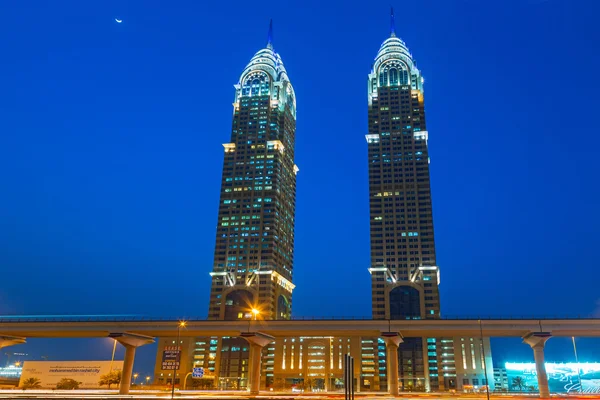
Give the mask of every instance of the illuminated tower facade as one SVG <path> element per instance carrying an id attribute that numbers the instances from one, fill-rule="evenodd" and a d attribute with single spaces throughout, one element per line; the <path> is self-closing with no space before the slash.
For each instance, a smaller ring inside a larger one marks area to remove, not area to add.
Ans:
<path id="1" fill-rule="evenodd" d="M 296 103 L 294 91 L 280 56 L 273 50 L 270 27 L 267 46 L 257 52 L 243 71 L 235 88 L 231 140 L 224 144 L 224 158 L 215 249 L 208 319 L 223 320 L 250 319 L 289 319 L 292 305 L 295 207 L 297 167 L 294 163 L 294 152 L 296 121 Z"/>
<path id="2" fill-rule="evenodd" d="M 436 263 L 430 182 L 428 144 L 428 132 L 426 127 L 424 103 L 423 78 L 404 42 L 396 36 L 392 12 L 391 35 L 383 43 L 377 54 L 368 78 L 368 120 L 369 132 L 366 136 L 368 147 L 370 211 L 372 302 L 372 314 L 374 319 L 411 319 L 440 318 L 439 290 L 439 271 Z"/>

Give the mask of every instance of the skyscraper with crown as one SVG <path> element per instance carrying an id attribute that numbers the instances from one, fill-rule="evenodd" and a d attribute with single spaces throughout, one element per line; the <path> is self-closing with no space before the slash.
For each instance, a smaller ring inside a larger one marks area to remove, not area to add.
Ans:
<path id="1" fill-rule="evenodd" d="M 232 129 L 230 141 L 224 144 L 224 159 L 219 207 L 208 319 L 234 320 L 255 318 L 258 314 L 261 319 L 289 319 L 292 305 L 296 179 L 298 168 L 294 163 L 294 152 L 296 121 L 296 102 L 294 90 L 280 56 L 274 50 L 272 42 L 272 25 L 270 25 L 266 47 L 257 52 L 244 69 L 235 88 Z"/>
<path id="2" fill-rule="evenodd" d="M 440 318 L 439 283 L 439 272 L 436 262 L 429 167 L 428 136 L 425 117 L 423 78 L 404 42 L 396 36 L 394 16 L 392 9 L 390 35 L 380 47 L 368 77 L 368 122 L 369 132 L 366 136 L 368 146 L 371 258 L 372 302 L 372 314 L 374 319 L 421 319 Z"/>

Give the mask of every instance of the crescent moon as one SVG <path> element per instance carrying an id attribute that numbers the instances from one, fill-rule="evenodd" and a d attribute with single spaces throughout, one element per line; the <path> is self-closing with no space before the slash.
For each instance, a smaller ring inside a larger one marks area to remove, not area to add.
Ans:
<path id="1" fill-rule="evenodd" d="M 115 17 L 115 21 L 118 23 L 122 23 L 122 20 L 120 20 L 116 18 Z"/>

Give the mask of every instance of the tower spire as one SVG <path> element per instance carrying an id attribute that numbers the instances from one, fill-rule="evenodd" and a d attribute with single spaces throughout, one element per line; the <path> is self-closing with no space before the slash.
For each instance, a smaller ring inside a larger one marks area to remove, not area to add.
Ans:
<path id="1" fill-rule="evenodd" d="M 391 11 L 390 28 L 390 36 L 392 37 L 396 37 L 395 28 L 395 24 L 394 11 L 393 7 L 391 7 Z"/>
<path id="2" fill-rule="evenodd" d="M 269 26 L 267 44 L 267 48 L 272 49 L 273 47 L 272 43 L 273 31 L 273 23 L 271 18 Z"/>

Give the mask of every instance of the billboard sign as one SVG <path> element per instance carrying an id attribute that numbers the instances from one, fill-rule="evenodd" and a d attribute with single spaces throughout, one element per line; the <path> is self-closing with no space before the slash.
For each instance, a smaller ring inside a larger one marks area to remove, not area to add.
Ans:
<path id="1" fill-rule="evenodd" d="M 165 346 L 163 352 L 161 370 L 179 370 L 180 366 L 180 362 L 181 348 L 180 346 Z"/>
<path id="2" fill-rule="evenodd" d="M 38 378 L 43 389 L 55 389 L 58 382 L 64 378 L 73 379 L 80 383 L 80 389 L 95 389 L 100 388 L 99 381 L 101 376 L 109 373 L 111 369 L 111 361 L 25 361 L 23 365 L 19 386 L 26 380 L 30 378 Z M 123 366 L 123 361 L 115 361 L 112 364 L 112 370 L 122 370 Z"/>
<path id="3" fill-rule="evenodd" d="M 545 363 L 550 392 L 555 393 L 577 393 L 581 392 L 589 394 L 600 394 L 600 363 Z M 505 365 L 508 380 L 509 390 L 525 391 L 530 388 L 537 390 L 537 373 L 534 363 L 515 363 L 507 362 Z M 524 388 L 515 387 L 515 384 L 518 384 Z"/>

